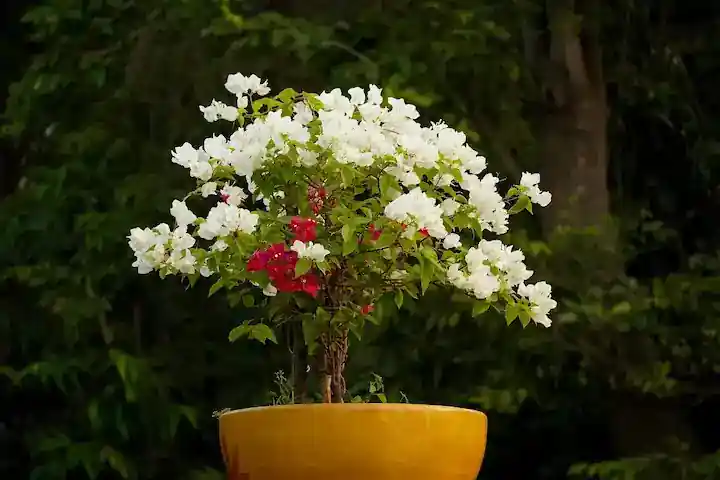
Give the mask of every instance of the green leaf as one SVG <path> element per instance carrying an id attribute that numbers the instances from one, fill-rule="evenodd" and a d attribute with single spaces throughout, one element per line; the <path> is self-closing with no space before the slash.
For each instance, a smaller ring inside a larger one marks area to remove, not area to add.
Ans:
<path id="1" fill-rule="evenodd" d="M 302 331 L 305 345 L 308 347 L 308 352 L 312 353 L 317 345 L 317 340 L 320 336 L 329 326 L 331 318 L 327 311 L 325 311 L 322 307 L 318 307 L 314 315 L 312 314 L 304 314 L 302 317 Z"/>
<path id="2" fill-rule="evenodd" d="M 435 267 L 432 262 L 426 256 L 421 254 L 416 256 L 419 261 L 420 272 L 421 288 L 423 295 L 427 290 L 435 275 Z"/>
<path id="3" fill-rule="evenodd" d="M 354 230 L 353 225 L 349 222 L 345 224 L 344 224 L 341 231 L 343 240 L 344 242 L 348 242 L 350 239 L 355 240 L 354 234 Z"/>
<path id="4" fill-rule="evenodd" d="M 527 195 L 521 194 L 516 203 L 509 209 L 509 214 L 515 214 L 527 209 L 530 205 L 530 212 L 532 212 L 531 207 L 531 203 Z"/>
<path id="5" fill-rule="evenodd" d="M 276 99 L 265 97 L 267 98 L 262 98 L 254 101 L 252 104 L 253 111 L 257 113 L 262 107 L 267 107 L 268 111 L 275 107 L 278 107 L 282 105 L 280 101 L 274 100 Z"/>
<path id="6" fill-rule="evenodd" d="M 311 109 L 317 111 L 323 108 L 323 103 L 318 97 L 316 94 L 307 94 L 306 92 L 305 97 L 306 101 Z"/>
<path id="7" fill-rule="evenodd" d="M 88 417 L 90 421 L 91 427 L 94 430 L 100 430 L 102 423 L 99 411 L 99 403 L 94 398 L 90 403 L 88 407 Z"/>
<path id="8" fill-rule="evenodd" d="M 342 255 L 346 256 L 355 251 L 356 251 L 358 247 L 358 242 L 357 240 L 354 236 L 349 239 L 344 241 L 343 244 Z"/>
<path id="9" fill-rule="evenodd" d="M 519 314 L 519 318 L 523 326 L 523 327 L 527 327 L 531 320 L 531 316 L 530 316 L 529 312 L 524 309 L 522 310 L 521 310 Z"/>
<path id="10" fill-rule="evenodd" d="M 278 343 L 274 332 L 268 325 L 261 323 L 250 326 L 251 328 L 249 338 L 254 339 L 264 344 L 269 340 L 274 343 Z"/>
<path id="11" fill-rule="evenodd" d="M 321 325 L 326 326 L 324 325 L 329 325 L 331 321 L 331 316 L 324 308 L 320 307 L 319 306 L 316 310 L 315 314 L 315 318 Z"/>
<path id="12" fill-rule="evenodd" d="M 307 258 L 299 258 L 296 264 L 295 269 L 295 277 L 299 277 L 303 275 L 309 271 L 312 267 L 312 263 L 311 259 Z"/>
<path id="13" fill-rule="evenodd" d="M 392 176 L 388 174 L 385 174 L 380 177 L 380 191 L 382 199 L 389 198 L 395 192 L 400 190 L 399 185 L 396 179 Z"/>
<path id="14" fill-rule="evenodd" d="M 247 295 L 242 296 L 242 302 L 245 307 L 250 308 L 254 306 L 255 302 L 254 296 L 249 294 Z"/>
<path id="15" fill-rule="evenodd" d="M 249 335 L 251 328 L 247 321 L 242 324 L 236 327 L 231 330 L 228 337 L 230 342 L 234 342 L 242 337 Z"/>
<path id="16" fill-rule="evenodd" d="M 475 317 L 479 316 L 484 313 L 488 311 L 491 305 L 489 302 L 485 301 L 475 301 L 473 307 L 472 312 L 472 316 Z"/>
<path id="17" fill-rule="evenodd" d="M 355 336 L 358 341 L 362 340 L 362 336 L 363 332 L 362 326 L 358 323 L 354 322 L 347 325 L 351 333 Z"/>
<path id="18" fill-rule="evenodd" d="M 344 185 L 349 186 L 353 184 L 355 176 L 355 169 L 347 165 L 341 165 L 340 170 L 341 178 Z"/>
<path id="19" fill-rule="evenodd" d="M 517 305 L 515 304 L 509 304 L 506 308 L 505 313 L 505 317 L 507 325 L 509 325 L 517 318 L 519 313 L 519 309 Z"/>
<path id="20" fill-rule="evenodd" d="M 387 398 L 385 394 L 383 393 L 375 393 L 376 397 L 379 399 L 381 403 L 387 403 Z"/>
<path id="21" fill-rule="evenodd" d="M 294 89 L 290 88 L 285 88 L 287 89 L 282 90 L 277 96 L 281 102 L 286 103 L 288 103 L 292 101 L 299 94 Z"/>
<path id="22" fill-rule="evenodd" d="M 404 295 L 402 290 L 398 290 L 395 292 L 394 299 L 395 304 L 399 310 L 402 307 L 404 299 Z"/>
<path id="23" fill-rule="evenodd" d="M 632 308 L 631 304 L 627 301 L 623 301 L 613 306 L 611 313 L 615 315 L 620 315 L 629 313 L 632 309 Z"/>
<path id="24" fill-rule="evenodd" d="M 409 284 L 405 286 L 404 291 L 412 298 L 417 300 L 419 296 L 417 286 L 414 284 Z"/>
<path id="25" fill-rule="evenodd" d="M 222 278 L 220 278 L 211 286 L 209 290 L 208 297 L 212 296 L 224 286 L 224 282 Z"/>

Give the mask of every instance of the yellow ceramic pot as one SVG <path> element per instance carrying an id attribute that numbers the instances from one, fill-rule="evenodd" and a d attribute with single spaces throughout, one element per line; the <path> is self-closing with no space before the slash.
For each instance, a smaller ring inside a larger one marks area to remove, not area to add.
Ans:
<path id="1" fill-rule="evenodd" d="M 219 418 L 221 445 L 230 480 L 474 480 L 480 468 L 486 446 L 487 418 L 482 412 L 450 407 L 403 404 L 312 404 L 263 407 L 227 412 Z"/>

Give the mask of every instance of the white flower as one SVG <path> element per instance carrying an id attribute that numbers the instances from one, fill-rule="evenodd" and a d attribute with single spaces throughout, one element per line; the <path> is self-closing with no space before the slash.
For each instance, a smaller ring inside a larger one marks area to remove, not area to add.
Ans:
<path id="1" fill-rule="evenodd" d="M 539 282 L 533 285 L 527 285 L 521 284 L 517 290 L 518 294 L 527 298 L 531 306 L 531 314 L 532 320 L 541 325 L 548 327 L 552 324 L 547 314 L 558 305 L 551 297 L 551 286 L 545 282 Z"/>
<path id="2" fill-rule="evenodd" d="M 540 181 L 540 174 L 534 173 L 524 172 L 521 177 L 520 185 L 525 188 L 525 192 L 532 203 L 535 203 L 543 207 L 547 206 L 551 201 L 552 196 L 550 192 L 542 192 L 538 186 Z"/>
<path id="3" fill-rule="evenodd" d="M 154 263 L 144 256 L 137 256 L 135 261 L 133 262 L 132 266 L 137 268 L 139 274 L 144 275 L 149 273 L 153 271 L 156 267 Z"/>
<path id="4" fill-rule="evenodd" d="M 169 263 L 173 268 L 182 273 L 191 274 L 195 272 L 196 259 L 189 250 L 175 250 L 170 254 Z"/>
<path id="5" fill-rule="evenodd" d="M 147 228 L 142 229 L 140 228 L 134 228 L 130 231 L 130 235 L 127 237 L 129 240 L 129 245 L 134 252 L 139 253 L 144 253 L 156 244 L 156 234 L 151 229 Z"/>
<path id="6" fill-rule="evenodd" d="M 196 149 L 186 142 L 181 146 L 176 148 L 172 153 L 172 162 L 189 169 L 192 177 L 205 181 L 210 179 L 213 169 L 209 162 L 209 158 L 205 152 Z"/>
<path id="7" fill-rule="evenodd" d="M 296 240 L 291 247 L 291 250 L 297 252 L 299 258 L 308 258 L 316 262 L 320 262 L 324 260 L 326 256 L 330 253 L 326 248 L 319 244 L 315 244 L 312 242 L 304 243 L 300 241 Z"/>
<path id="8" fill-rule="evenodd" d="M 467 277 L 461 270 L 459 264 L 455 263 L 448 266 L 447 275 L 448 281 L 452 284 L 461 289 L 465 289 L 469 288 Z"/>
<path id="9" fill-rule="evenodd" d="M 367 97 L 368 104 L 377 105 L 381 104 L 383 99 L 382 96 L 382 90 L 376 86 L 371 84 L 369 87 Z"/>
<path id="10" fill-rule="evenodd" d="M 402 99 L 394 98 L 390 97 L 387 102 L 391 105 L 392 109 L 391 113 L 405 118 L 414 120 L 419 117 L 419 114 L 416 107 L 412 104 L 408 104 Z"/>
<path id="11" fill-rule="evenodd" d="M 223 240 L 219 239 L 211 246 L 211 250 L 213 251 L 217 251 L 221 252 L 226 250 L 228 248 L 228 244 Z"/>
<path id="12" fill-rule="evenodd" d="M 505 245 L 499 240 L 488 241 L 483 239 L 479 243 L 477 247 L 472 249 L 472 255 L 469 250 L 467 262 L 482 263 L 487 262 L 494 266 L 504 274 L 503 281 L 513 287 L 518 285 L 530 278 L 533 272 L 527 269 L 524 263 L 524 254 L 519 250 L 513 250 L 513 247 Z"/>
<path id="13" fill-rule="evenodd" d="M 166 224 L 161 224 L 152 229 L 142 229 L 136 228 L 132 229 L 129 238 L 130 247 L 134 250 L 136 259 L 132 266 L 137 268 L 139 274 L 146 274 L 160 267 L 166 259 L 166 254 L 165 245 L 170 239 L 172 235 L 169 228 Z"/>
<path id="14" fill-rule="evenodd" d="M 197 162 L 198 158 L 198 153 L 196 149 L 189 143 L 185 142 L 182 146 L 176 147 L 172 154 L 173 162 L 187 168 L 189 168 L 192 163 Z"/>
<path id="15" fill-rule="evenodd" d="M 250 234 L 254 232 L 257 226 L 259 220 L 259 216 L 245 209 L 239 209 L 238 221 L 236 230 L 241 231 L 245 233 Z"/>
<path id="16" fill-rule="evenodd" d="M 247 198 L 247 194 L 243 190 L 242 188 L 226 183 L 220 192 L 221 196 L 226 203 L 233 205 L 239 205 Z"/>
<path id="17" fill-rule="evenodd" d="M 353 110 L 353 106 L 348 98 L 343 95 L 340 89 L 336 88 L 329 92 L 322 92 L 318 97 L 323 104 L 324 110 L 336 111 L 342 114 L 351 114 Z"/>
<path id="18" fill-rule="evenodd" d="M 294 109 L 295 116 L 294 119 L 304 125 L 305 125 L 314 119 L 312 110 L 308 107 L 306 103 L 302 102 L 295 104 Z"/>
<path id="19" fill-rule="evenodd" d="M 500 282 L 492 273 L 489 267 L 482 265 L 474 270 L 469 276 L 467 280 L 471 290 L 478 299 L 486 299 L 496 292 L 500 290 Z"/>
<path id="20" fill-rule="evenodd" d="M 209 106 L 200 106 L 199 108 L 207 122 L 214 122 L 220 119 L 231 121 L 237 120 L 238 114 L 238 109 L 217 101 L 213 99 Z"/>
<path id="21" fill-rule="evenodd" d="M 355 106 L 360 105 L 365 103 L 365 93 L 362 88 L 357 87 L 353 87 L 348 90 L 348 94 L 350 95 L 350 103 Z"/>
<path id="22" fill-rule="evenodd" d="M 187 227 L 183 225 L 178 227 L 171 235 L 171 247 L 175 250 L 185 250 L 191 248 L 195 243 L 195 238 L 191 235 L 187 233 Z"/>
<path id="23" fill-rule="evenodd" d="M 388 203 L 384 210 L 384 215 L 389 218 L 396 221 L 407 224 L 412 224 L 418 229 L 426 229 L 428 234 L 436 238 L 443 238 L 447 235 L 442 218 L 443 211 L 436 203 L 435 199 L 428 196 L 418 187 Z"/>
<path id="24" fill-rule="evenodd" d="M 259 220 L 259 216 L 245 209 L 241 209 L 234 205 L 221 202 L 211 209 L 205 221 L 201 223 L 197 233 L 202 239 L 210 240 L 218 236 L 225 236 L 236 231 L 241 231 L 248 234 L 253 233 Z"/>
<path id="25" fill-rule="evenodd" d="M 228 76 L 224 87 L 230 92 L 238 96 L 248 93 L 253 94 L 254 93 L 260 96 L 263 96 L 268 94 L 270 90 L 267 84 L 267 81 L 261 81 L 261 79 L 254 74 L 246 77 L 240 73 L 236 73 Z"/>
<path id="26" fill-rule="evenodd" d="M 461 243 L 459 235 L 453 233 L 449 233 L 443 240 L 443 247 L 447 249 L 452 249 L 460 247 Z"/>
<path id="27" fill-rule="evenodd" d="M 214 182 L 207 182 L 202 185 L 201 190 L 201 195 L 203 198 L 207 198 L 207 197 L 216 193 L 217 189 L 217 184 Z"/>
<path id="28" fill-rule="evenodd" d="M 396 177 L 403 185 L 408 186 L 412 186 L 420 184 L 420 177 L 412 169 L 399 166 L 395 167 L 391 167 L 387 169 L 388 173 Z"/>
<path id="29" fill-rule="evenodd" d="M 201 180 L 205 181 L 210 179 L 213 172 L 213 168 L 206 159 L 205 161 L 200 161 L 195 163 L 190 166 L 190 175 Z"/>
<path id="30" fill-rule="evenodd" d="M 265 296 L 272 297 L 276 296 L 278 292 L 277 288 L 271 284 L 269 284 L 264 287 L 262 292 Z"/>
<path id="31" fill-rule="evenodd" d="M 460 207 L 460 203 L 451 198 L 449 198 L 442 201 L 440 206 L 443 211 L 444 215 L 450 216 L 454 215 Z"/>
<path id="32" fill-rule="evenodd" d="M 230 146 L 223 135 L 216 136 L 212 136 L 204 140 L 203 149 L 210 158 L 214 158 L 220 160 L 227 160 L 231 154 Z"/>
<path id="33" fill-rule="evenodd" d="M 172 205 L 170 212 L 175 219 L 178 226 L 186 226 L 194 222 L 197 218 L 195 214 L 191 211 L 189 209 L 184 201 L 173 200 Z"/>
<path id="34" fill-rule="evenodd" d="M 481 180 L 476 176 L 468 174 L 463 174 L 463 181 L 460 186 L 469 192 L 468 202 L 476 209 L 476 214 L 480 221 L 482 227 L 499 234 L 507 233 L 508 214 L 503 198 L 497 191 L 496 185 L 499 181 L 498 178 L 491 174 L 486 174 Z"/>

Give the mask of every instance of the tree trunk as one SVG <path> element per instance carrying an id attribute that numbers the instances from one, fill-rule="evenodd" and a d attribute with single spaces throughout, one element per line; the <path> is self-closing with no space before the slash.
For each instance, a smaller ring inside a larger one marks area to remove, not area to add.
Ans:
<path id="1" fill-rule="evenodd" d="M 600 18 L 598 0 L 547 0 L 548 38 L 547 60 L 550 66 L 549 73 L 544 80 L 549 99 L 549 111 L 540 128 L 543 157 L 542 178 L 544 187 L 553 194 L 552 205 L 544 212 L 543 227 L 549 235 L 560 226 L 577 227 L 597 227 L 603 237 L 603 242 L 613 250 L 619 239 L 608 221 L 610 214 L 610 196 L 608 186 L 608 152 L 607 121 L 609 116 L 599 34 L 596 19 Z M 652 452 L 675 453 L 670 438 L 681 439 L 692 444 L 692 433 L 681 410 L 671 402 L 642 396 L 632 397 L 616 392 L 609 420 L 618 453 L 623 456 L 632 456 Z M 623 266 L 616 254 L 608 263 L 608 272 L 623 275 Z"/>
<path id="2" fill-rule="evenodd" d="M 550 74 L 546 80 L 546 86 L 549 96 L 550 112 L 543 120 L 541 143 L 545 160 L 542 169 L 544 186 L 553 193 L 553 201 L 544 218 L 545 227 L 549 232 L 562 225 L 574 227 L 599 226 L 604 224 L 609 214 L 610 200 L 607 182 L 608 163 L 607 128 L 608 111 L 602 67 L 601 49 L 596 29 L 584 22 L 574 0 L 548 0 L 549 42 L 548 41 Z M 591 7 L 595 0 L 587 0 L 584 6 Z"/>

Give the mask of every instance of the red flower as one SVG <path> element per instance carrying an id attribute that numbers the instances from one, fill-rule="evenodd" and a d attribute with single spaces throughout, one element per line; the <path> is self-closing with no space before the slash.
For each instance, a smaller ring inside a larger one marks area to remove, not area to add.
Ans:
<path id="1" fill-rule="evenodd" d="M 368 227 L 368 231 L 370 234 L 372 240 L 375 241 L 379 239 L 382 233 L 382 229 L 376 229 L 374 225 L 375 224 L 370 223 Z"/>
<path id="2" fill-rule="evenodd" d="M 423 228 L 419 230 L 420 234 L 424 237 L 430 236 L 427 228 Z"/>
<path id="3" fill-rule="evenodd" d="M 307 273 L 298 278 L 299 282 L 300 282 L 302 291 L 309 294 L 314 297 L 316 297 L 320 289 L 320 283 L 319 279 L 317 275 L 313 273 Z"/>
<path id="4" fill-rule="evenodd" d="M 372 312 L 373 312 L 375 308 L 374 305 L 370 304 L 362 306 L 360 310 L 362 315 L 367 315 Z"/>
<path id="5" fill-rule="evenodd" d="M 320 281 L 317 275 L 313 272 L 309 272 L 297 278 L 295 276 L 295 269 L 298 259 L 297 252 L 288 250 L 284 242 L 272 245 L 264 250 L 259 250 L 253 253 L 247 264 L 247 270 L 250 272 L 261 271 L 266 271 L 271 282 L 279 292 L 285 292 L 289 293 L 298 292 L 304 292 L 316 297 L 320 289 Z"/>
<path id="6" fill-rule="evenodd" d="M 317 222 L 312 219 L 295 216 L 291 220 L 289 227 L 291 231 L 295 234 L 295 239 L 305 243 L 313 241 L 317 238 L 317 234 L 316 230 Z"/>
<path id="7" fill-rule="evenodd" d="M 286 247 L 284 243 L 276 243 L 264 250 L 259 250 L 255 251 L 248 261 L 247 266 L 247 271 L 252 272 L 261 271 L 266 269 L 270 261 L 277 258 L 285 253 Z"/>

